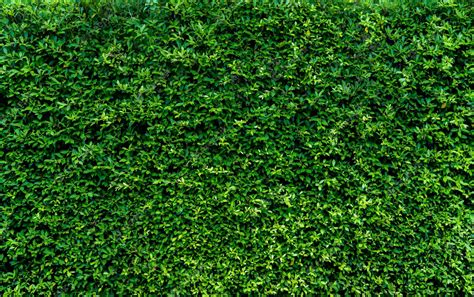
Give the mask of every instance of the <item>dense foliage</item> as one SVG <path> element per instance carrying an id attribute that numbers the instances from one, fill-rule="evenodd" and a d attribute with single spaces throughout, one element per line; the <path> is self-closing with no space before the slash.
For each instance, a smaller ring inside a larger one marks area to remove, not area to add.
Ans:
<path id="1" fill-rule="evenodd" d="M 445 1 L 437 5 L 395 10 L 352 4 L 263 4 L 232 2 L 216 5 L 206 1 L 170 2 L 149 7 L 133 7 L 112 11 L 111 6 L 64 5 L 0 5 L 1 34 L 0 39 L 0 292 L 7 294 L 56 294 L 76 292 L 129 294 L 166 293 L 186 294 L 241 293 L 300 293 L 469 294 L 473 292 L 472 250 L 473 232 L 473 91 L 472 6 Z"/>

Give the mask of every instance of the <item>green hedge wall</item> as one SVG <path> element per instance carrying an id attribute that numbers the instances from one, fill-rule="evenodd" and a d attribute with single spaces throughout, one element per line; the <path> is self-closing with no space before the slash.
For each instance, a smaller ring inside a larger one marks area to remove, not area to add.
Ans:
<path id="1" fill-rule="evenodd" d="M 165 1 L 150 8 L 58 4 L 0 5 L 1 30 L 0 41 L 0 291 L 7 295 L 57 295 L 74 293 L 131 295 L 166 294 L 186 295 L 203 294 L 376 294 L 473 294 L 473 113 L 473 6 L 446 0 L 430 6 L 415 5 L 406 10 L 353 4 L 302 2 L 292 4 L 192 1 Z"/>

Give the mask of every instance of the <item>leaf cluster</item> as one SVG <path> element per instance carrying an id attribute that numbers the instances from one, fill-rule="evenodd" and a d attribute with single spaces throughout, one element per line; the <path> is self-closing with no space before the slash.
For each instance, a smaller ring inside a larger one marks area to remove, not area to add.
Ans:
<path id="1" fill-rule="evenodd" d="M 341 3 L 297 2 L 286 4 L 221 1 L 154 1 L 146 9 L 80 4 L 0 5 L 0 291 L 7 295 L 69 294 L 76 291 L 97 294 L 265 294 L 390 294 L 455 295 L 472 293 L 473 173 L 472 6 L 447 1 L 403 11 Z"/>

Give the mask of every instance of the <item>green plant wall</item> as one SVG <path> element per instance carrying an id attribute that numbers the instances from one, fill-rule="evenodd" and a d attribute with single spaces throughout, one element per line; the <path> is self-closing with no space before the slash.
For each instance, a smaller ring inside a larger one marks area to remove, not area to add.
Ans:
<path id="1" fill-rule="evenodd" d="M 187 295 L 280 294 L 472 295 L 473 178 L 472 5 L 444 1 L 428 5 L 412 3 L 408 9 L 330 2 L 259 3 L 194 1 L 162 2 L 145 8 L 139 5 L 0 4 L 0 290 L 4 296 L 39 295 L 141 295 L 166 294 Z"/>

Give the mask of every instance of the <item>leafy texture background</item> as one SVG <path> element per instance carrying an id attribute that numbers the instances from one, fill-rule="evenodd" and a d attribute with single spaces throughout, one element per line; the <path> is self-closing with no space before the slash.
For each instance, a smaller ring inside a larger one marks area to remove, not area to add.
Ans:
<path id="1" fill-rule="evenodd" d="M 191 2 L 144 7 L 130 6 L 116 11 L 109 5 L 0 5 L 1 26 L 0 43 L 0 290 L 6 294 L 55 294 L 77 292 L 131 294 L 149 293 L 218 294 L 227 293 L 296 294 L 306 293 L 473 294 L 472 250 L 473 230 L 472 193 L 473 144 L 472 39 L 473 6 L 450 2 L 399 9 L 348 4 L 247 4 L 243 3 L 207 4 Z"/>

